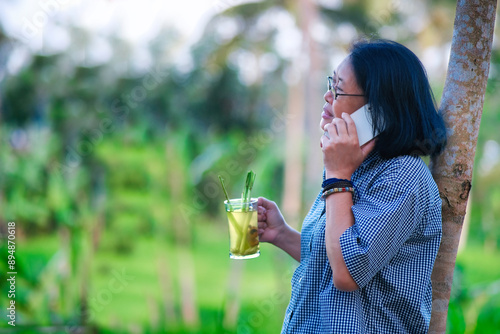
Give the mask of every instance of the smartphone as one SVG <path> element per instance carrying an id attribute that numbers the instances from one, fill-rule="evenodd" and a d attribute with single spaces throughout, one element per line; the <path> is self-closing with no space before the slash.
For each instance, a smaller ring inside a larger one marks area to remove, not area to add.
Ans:
<path id="1" fill-rule="evenodd" d="M 368 110 L 370 106 L 367 104 L 362 107 L 350 115 L 354 122 L 355 123 L 358 136 L 359 144 L 361 146 L 368 142 L 379 134 L 378 132 L 374 132 L 373 129 L 370 115 Z"/>

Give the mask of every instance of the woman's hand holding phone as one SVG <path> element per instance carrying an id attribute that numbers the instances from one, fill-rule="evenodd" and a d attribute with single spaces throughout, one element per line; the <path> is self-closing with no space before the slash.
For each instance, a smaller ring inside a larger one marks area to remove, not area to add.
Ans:
<path id="1" fill-rule="evenodd" d="M 321 137 L 321 144 L 326 173 L 327 178 L 334 177 L 344 179 L 350 179 L 352 174 L 374 148 L 375 143 L 371 125 L 368 118 L 368 112 L 365 106 L 360 109 L 351 115 L 343 113 L 341 118 L 334 118 L 332 123 L 325 125 L 325 135 Z M 354 119 L 359 119 L 357 124 Z M 369 131 L 368 136 L 364 133 Z M 360 138 L 361 136 L 362 144 L 360 144 Z"/>

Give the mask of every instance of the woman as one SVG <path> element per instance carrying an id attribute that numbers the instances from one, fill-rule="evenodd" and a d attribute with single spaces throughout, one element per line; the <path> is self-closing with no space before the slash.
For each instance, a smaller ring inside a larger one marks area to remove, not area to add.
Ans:
<path id="1" fill-rule="evenodd" d="M 416 56 L 404 46 L 390 41 L 379 40 L 370 42 L 360 42 L 354 45 L 349 56 L 342 62 L 329 80 L 329 89 L 324 96 L 325 102 L 320 126 L 324 132 L 320 144 L 323 153 L 324 171 L 322 189 L 305 220 L 300 233 L 287 225 L 276 204 L 268 199 L 259 198 L 259 235 L 261 241 L 271 243 L 285 251 L 300 263 L 292 278 L 292 293 L 283 324 L 282 333 L 426 333 L 429 326 L 432 299 L 431 274 L 441 238 L 441 202 L 437 187 L 427 167 L 418 155 L 435 155 L 441 152 L 446 142 L 444 122 L 438 113 L 424 68 Z M 360 148 L 355 124 L 349 115 L 368 103 L 374 131 L 381 133 Z"/>

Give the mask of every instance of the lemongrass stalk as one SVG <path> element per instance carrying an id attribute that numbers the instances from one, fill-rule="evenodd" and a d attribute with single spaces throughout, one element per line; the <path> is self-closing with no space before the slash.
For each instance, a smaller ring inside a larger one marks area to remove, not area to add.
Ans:
<path id="1" fill-rule="evenodd" d="M 251 190 L 252 190 L 256 175 L 253 171 L 248 171 L 244 189 L 242 196 L 244 212 L 248 212 L 247 217 L 243 225 L 242 230 L 243 237 L 239 240 L 239 249 L 240 253 L 244 253 L 245 242 L 247 239 L 248 229 L 251 219 L 253 215 L 250 210 L 251 200 Z"/>
<path id="2" fill-rule="evenodd" d="M 232 213 L 233 212 L 227 212 L 229 221 L 235 230 L 239 237 L 243 237 L 243 232 L 240 228 L 237 221 Z"/>
<path id="3" fill-rule="evenodd" d="M 250 222 L 251 219 L 253 215 L 253 212 L 251 211 L 247 211 L 246 220 L 245 218 L 245 223 L 243 224 L 242 231 L 243 232 L 241 240 L 240 239 L 238 244 L 237 242 L 237 246 L 239 243 L 239 247 L 238 248 L 240 253 L 243 254 L 245 250 L 245 242 L 247 241 L 248 237 L 248 229 Z"/>
<path id="4" fill-rule="evenodd" d="M 251 191 L 253 187 L 253 182 L 254 184 L 256 174 L 252 171 L 250 170 L 247 174 L 245 185 L 242 195 L 242 200 L 244 204 L 245 212 L 248 211 L 249 207 L 247 207 L 247 203 L 249 203 L 251 199 Z"/>

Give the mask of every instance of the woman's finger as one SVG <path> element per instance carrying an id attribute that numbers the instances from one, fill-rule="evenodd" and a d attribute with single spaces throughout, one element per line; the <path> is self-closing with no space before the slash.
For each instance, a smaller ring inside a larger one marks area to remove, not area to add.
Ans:
<path id="1" fill-rule="evenodd" d="M 329 139 L 331 139 L 332 135 L 334 130 L 336 129 L 332 128 L 332 124 L 330 123 L 329 123 L 324 126 L 324 135 Z"/>
<path id="2" fill-rule="evenodd" d="M 334 118 L 332 122 L 335 126 L 337 131 L 338 136 L 344 136 L 348 135 L 347 126 L 346 122 L 343 119 L 339 118 Z"/>
<path id="3" fill-rule="evenodd" d="M 344 112 L 343 114 L 342 112 L 342 119 L 344 120 L 349 136 L 352 136 L 357 138 L 357 131 L 356 126 L 353 119 L 352 119 L 350 115 Z"/>

